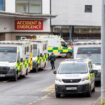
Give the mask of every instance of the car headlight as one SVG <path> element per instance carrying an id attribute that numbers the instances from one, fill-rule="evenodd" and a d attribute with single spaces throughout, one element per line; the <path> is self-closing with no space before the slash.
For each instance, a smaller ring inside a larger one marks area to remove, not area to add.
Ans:
<path id="1" fill-rule="evenodd" d="M 100 73 L 101 73 L 101 69 L 96 70 Z"/>
<path id="2" fill-rule="evenodd" d="M 84 81 L 89 80 L 89 77 L 84 77 L 86 78 L 82 78 L 81 81 Z"/>

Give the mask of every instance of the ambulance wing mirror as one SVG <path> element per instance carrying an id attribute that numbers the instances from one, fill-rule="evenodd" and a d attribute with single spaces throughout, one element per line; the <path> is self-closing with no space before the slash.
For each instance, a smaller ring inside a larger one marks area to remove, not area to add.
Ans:
<path id="1" fill-rule="evenodd" d="M 53 72 L 53 74 L 56 74 L 57 73 L 55 69 Z"/>
<path id="2" fill-rule="evenodd" d="M 93 70 L 90 70 L 90 73 L 97 73 Z"/>
<path id="3" fill-rule="evenodd" d="M 28 57 L 25 58 L 28 59 Z"/>
<path id="4" fill-rule="evenodd" d="M 23 58 L 22 59 L 21 57 L 20 62 L 23 62 Z"/>
<path id="5" fill-rule="evenodd" d="M 17 63 L 19 63 L 19 61 L 21 60 L 17 59 Z"/>
<path id="6" fill-rule="evenodd" d="M 63 47 L 67 47 L 67 44 L 65 42 L 61 42 L 61 44 Z"/>
<path id="7" fill-rule="evenodd" d="M 41 52 L 40 57 L 42 57 L 43 56 Z"/>

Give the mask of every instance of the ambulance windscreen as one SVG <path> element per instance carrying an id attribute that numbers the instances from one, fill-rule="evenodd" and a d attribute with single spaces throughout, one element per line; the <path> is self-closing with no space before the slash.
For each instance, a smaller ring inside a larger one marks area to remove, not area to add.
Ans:
<path id="1" fill-rule="evenodd" d="M 17 48 L 15 47 L 0 47 L 0 61 L 3 62 L 15 62 L 16 61 L 17 53 Z"/>

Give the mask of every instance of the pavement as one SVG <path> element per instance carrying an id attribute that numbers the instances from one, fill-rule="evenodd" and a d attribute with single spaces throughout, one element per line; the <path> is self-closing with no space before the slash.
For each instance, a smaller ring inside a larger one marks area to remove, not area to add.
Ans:
<path id="1" fill-rule="evenodd" d="M 54 84 L 55 76 L 52 71 L 49 63 L 48 65 L 44 71 L 41 71 L 35 74 L 36 73 L 30 73 L 26 78 L 22 78 L 17 81 L 17 82 L 1 80 L 0 83 L 0 105 L 93 105 L 100 96 L 100 87 L 96 87 L 96 92 L 92 94 L 92 97 L 85 97 L 81 95 L 72 96 L 68 96 L 63 98 L 63 97 L 59 99 L 55 97 L 55 93 Z M 55 63 L 56 67 L 57 68 L 59 64 L 63 59 L 57 59 L 57 62 Z"/>
<path id="2" fill-rule="evenodd" d="M 105 98 L 102 103 L 102 104 L 101 103 L 101 96 L 100 99 L 99 97 L 93 105 L 97 105 L 105 105 Z"/>
<path id="3" fill-rule="evenodd" d="M 93 105 L 101 105 L 101 101 L 99 97 Z M 105 105 L 105 104 L 104 103 L 104 105 Z"/>

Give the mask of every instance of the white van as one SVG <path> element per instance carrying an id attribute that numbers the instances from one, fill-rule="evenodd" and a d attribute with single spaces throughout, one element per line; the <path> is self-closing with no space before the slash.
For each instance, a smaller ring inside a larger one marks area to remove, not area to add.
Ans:
<path id="1" fill-rule="evenodd" d="M 91 59 L 91 60 L 93 64 L 93 69 L 95 72 L 95 78 L 96 76 L 95 80 L 96 82 L 100 82 L 101 80 L 101 45 L 100 41 L 90 41 L 82 42 L 83 41 L 79 42 L 78 43 L 74 45 L 74 58 L 82 58 L 86 59 L 87 58 Z"/>
<path id="2" fill-rule="evenodd" d="M 63 95 L 68 94 L 83 93 L 84 93 L 88 96 L 90 97 L 93 90 L 94 92 L 95 90 L 95 76 L 93 71 L 92 70 L 92 64 L 90 60 L 88 59 L 75 59 L 71 60 L 68 60 L 61 62 L 59 67 L 57 71 L 54 71 L 55 75 L 56 73 L 55 86 L 55 93 L 57 98 L 59 98 L 63 93 Z"/>

